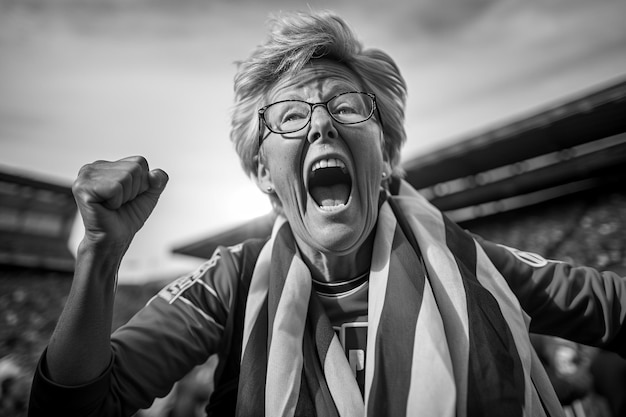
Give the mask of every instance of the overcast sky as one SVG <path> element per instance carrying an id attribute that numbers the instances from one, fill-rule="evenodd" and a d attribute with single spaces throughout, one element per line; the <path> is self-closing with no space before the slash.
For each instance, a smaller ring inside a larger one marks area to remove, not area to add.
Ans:
<path id="1" fill-rule="evenodd" d="M 171 249 L 267 213 L 271 209 L 266 199 L 243 174 L 228 138 L 229 117 L 235 61 L 243 58 L 265 38 L 264 24 L 270 11 L 314 8 L 335 10 L 349 22 L 366 46 L 383 49 L 396 59 L 408 83 L 407 129 L 409 138 L 403 159 L 441 147 L 467 134 L 531 112 L 538 108 L 626 76 L 626 2 L 622 0 L 502 0 L 310 1 L 90 0 L 0 0 L 0 168 L 25 173 L 69 185 L 82 164 L 99 159 L 115 160 L 129 155 L 144 155 L 152 166 L 167 170 L 171 180 L 154 213 L 135 240 L 123 263 L 120 279 L 126 282 L 175 275 L 198 264 L 199 260 L 170 254 Z"/>

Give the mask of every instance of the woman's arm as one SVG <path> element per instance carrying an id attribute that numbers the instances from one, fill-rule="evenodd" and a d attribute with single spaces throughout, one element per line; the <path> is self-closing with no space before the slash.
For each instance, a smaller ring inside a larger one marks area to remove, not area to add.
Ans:
<path id="1" fill-rule="evenodd" d="M 176 381 L 220 348 L 238 285 L 240 248 L 223 248 L 195 271 L 176 280 L 164 288 L 128 322 L 111 335 L 112 309 L 118 265 L 132 238 L 152 211 L 167 179 L 161 171 L 149 171 L 144 158 L 129 158 L 116 162 L 97 162 L 82 168 L 73 189 L 87 230 L 79 249 L 75 274 L 70 295 L 47 349 L 34 376 L 29 407 L 29 417 L 53 415 L 75 416 L 132 415 L 139 409 L 149 407 L 154 399 L 166 395 Z M 226 256 L 233 260 L 229 263 L 222 260 Z"/>
<path id="2" fill-rule="evenodd" d="M 626 358 L 626 278 L 611 272 L 602 272 L 586 267 L 576 267 L 567 263 L 545 259 L 538 255 L 495 244 L 477 237 L 478 241 L 518 298 L 523 309 L 531 318 L 530 331 L 557 336 L 574 341 L 615 351 Z"/>
<path id="3" fill-rule="evenodd" d="M 222 345 L 227 324 L 238 288 L 240 254 L 236 248 L 221 248 L 214 256 L 193 272 L 179 278 L 166 286 L 156 295 L 127 323 L 115 331 L 110 338 L 110 350 L 112 357 L 103 373 L 93 380 L 78 386 L 65 386 L 51 379 L 46 369 L 46 355 L 42 359 L 34 378 L 29 409 L 31 417 L 53 415 L 75 416 L 132 415 L 139 409 L 149 407 L 155 398 L 164 396 L 171 390 L 174 383 L 185 376 L 195 366 L 205 362 L 210 355 L 219 351 Z M 233 263 L 224 262 L 223 257 L 231 258 Z"/>
<path id="4" fill-rule="evenodd" d="M 111 361 L 111 348 L 110 341 L 112 314 L 117 271 L 122 258 L 135 234 L 143 225 L 151 213 L 168 180 L 167 175 L 161 170 L 149 170 L 147 161 L 142 157 L 129 157 L 116 162 L 98 161 L 82 167 L 73 186 L 73 192 L 86 231 L 78 251 L 74 278 L 68 299 L 50 341 L 46 354 L 47 372 L 52 380 L 62 385 L 73 386 L 84 384 L 95 379 L 103 373 Z"/>

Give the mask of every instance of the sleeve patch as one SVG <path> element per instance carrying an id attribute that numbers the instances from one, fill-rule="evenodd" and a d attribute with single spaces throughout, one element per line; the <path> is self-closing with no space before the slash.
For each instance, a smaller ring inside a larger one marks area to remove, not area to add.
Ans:
<path id="1" fill-rule="evenodd" d="M 536 253 L 524 251 L 503 245 L 497 245 L 507 250 L 512 254 L 519 260 L 532 267 L 536 268 L 540 268 L 546 266 L 550 262 L 559 262 L 557 261 L 548 260 L 537 254 Z"/>
<path id="2" fill-rule="evenodd" d="M 189 288 L 199 281 L 207 271 L 215 266 L 220 257 L 219 253 L 216 252 L 208 261 L 201 265 L 198 269 L 191 273 L 180 277 L 166 286 L 158 293 L 158 297 L 163 299 L 170 304 L 174 302 Z"/>

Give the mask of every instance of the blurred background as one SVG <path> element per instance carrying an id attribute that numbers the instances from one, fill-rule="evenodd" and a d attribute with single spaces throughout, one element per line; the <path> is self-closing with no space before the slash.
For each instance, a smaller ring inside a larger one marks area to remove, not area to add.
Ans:
<path id="1" fill-rule="evenodd" d="M 200 264 L 218 244 L 232 244 L 248 236 L 265 234 L 271 217 L 269 202 L 244 175 L 228 138 L 233 76 L 239 61 L 266 37 L 264 23 L 272 11 L 313 8 L 335 10 L 349 22 L 366 46 L 384 50 L 397 61 L 408 83 L 407 130 L 409 139 L 402 157 L 408 180 L 462 225 L 490 239 L 516 247 L 626 275 L 626 198 L 623 167 L 626 160 L 626 3 L 622 0 L 457 0 L 348 1 L 222 0 L 0 0 L 0 379 L 2 383 L 0 415 L 22 415 L 34 365 L 52 331 L 70 286 L 74 251 L 82 233 L 70 190 L 71 182 L 82 165 L 100 159 L 112 160 L 138 154 L 169 173 L 170 181 L 152 217 L 137 236 L 122 265 L 114 326 L 122 324 L 165 283 Z M 561 398 L 578 414 L 624 416 L 624 361 L 602 352 L 553 340 L 536 342 L 561 389 Z M 184 386 L 211 386 L 192 382 L 211 373 L 198 370 Z M 173 409 L 172 402 L 159 401 L 152 413 L 160 406 Z"/>

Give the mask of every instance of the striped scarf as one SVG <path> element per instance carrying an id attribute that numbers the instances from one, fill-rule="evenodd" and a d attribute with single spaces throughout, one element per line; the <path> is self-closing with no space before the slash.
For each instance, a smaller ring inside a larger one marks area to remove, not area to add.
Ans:
<path id="1" fill-rule="evenodd" d="M 277 219 L 271 238 L 261 251 L 252 276 L 245 312 L 237 408 L 237 416 L 293 416 L 306 415 L 347 417 L 360 416 L 562 416 L 562 410 L 529 340 L 528 319 L 503 278 L 474 239 L 445 217 L 407 184 L 402 182 L 400 196 L 388 197 L 380 209 L 372 257 L 369 282 L 367 346 L 365 370 L 365 392 L 362 396 L 341 345 L 312 287 L 310 271 L 300 256 L 288 223 L 281 216 Z"/>

